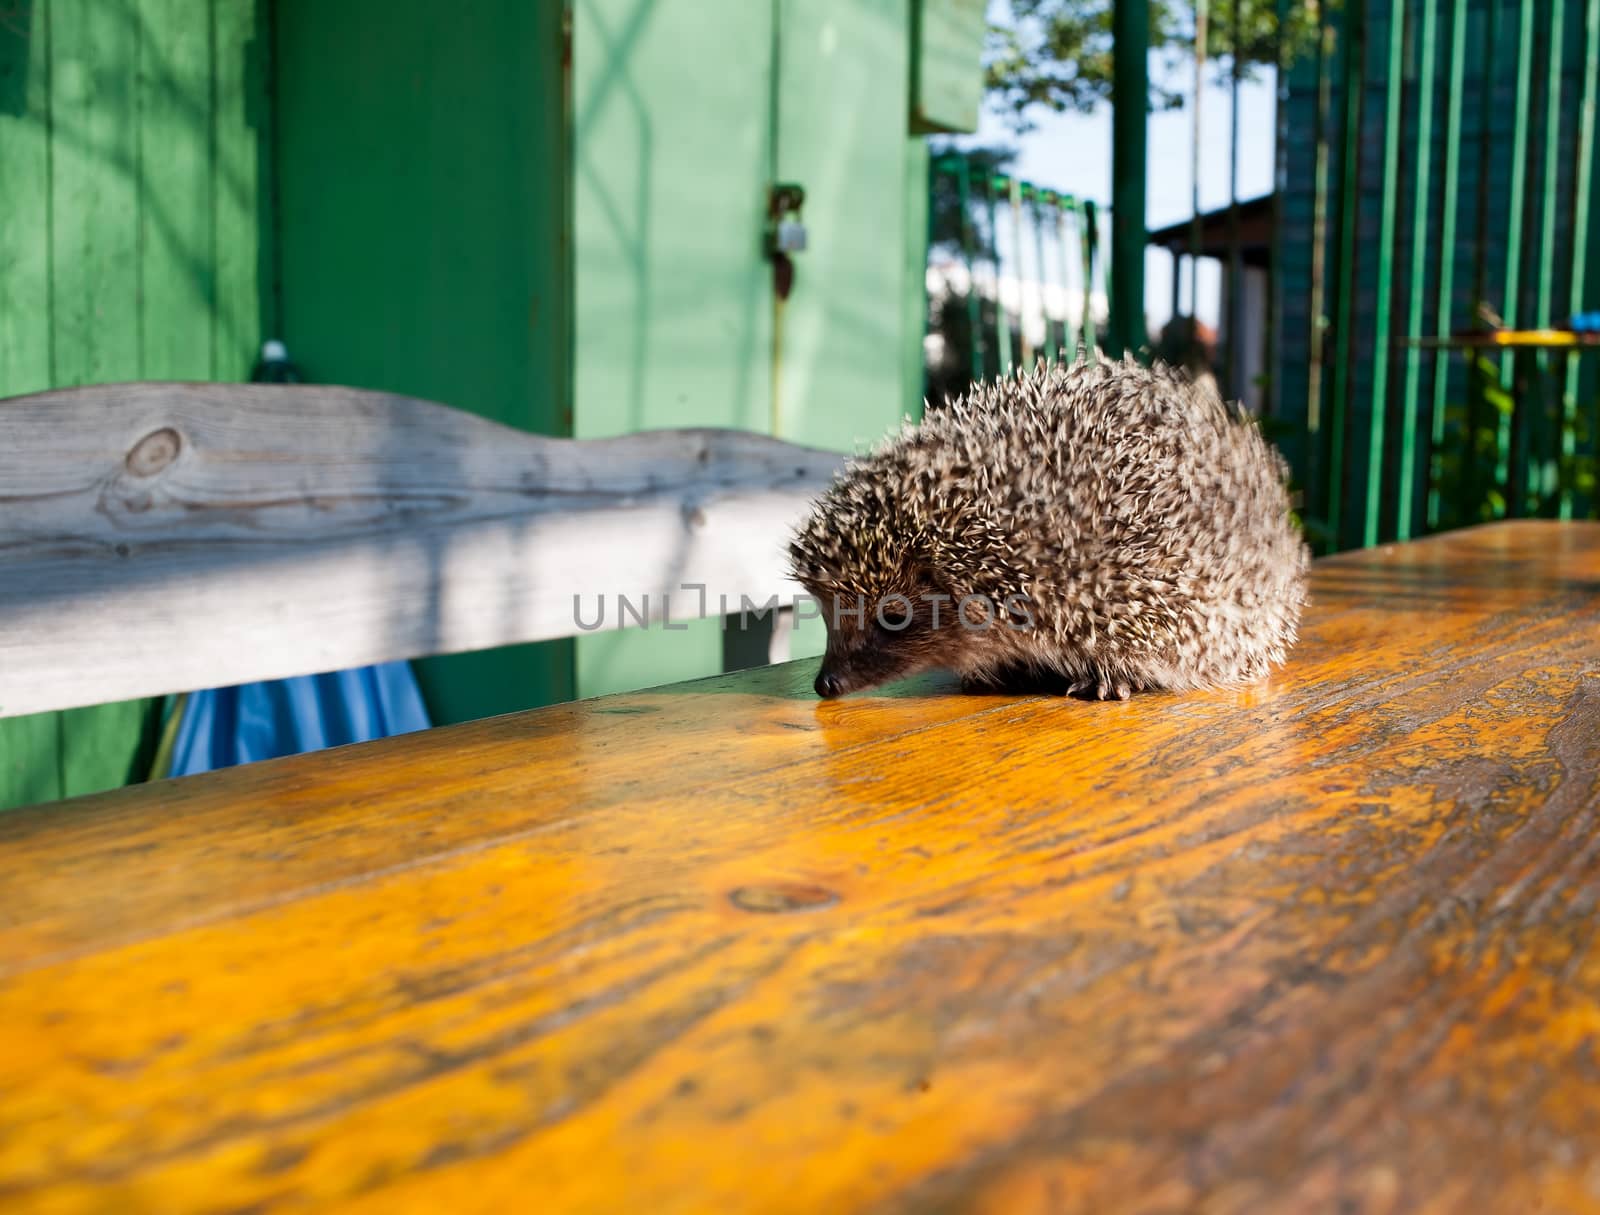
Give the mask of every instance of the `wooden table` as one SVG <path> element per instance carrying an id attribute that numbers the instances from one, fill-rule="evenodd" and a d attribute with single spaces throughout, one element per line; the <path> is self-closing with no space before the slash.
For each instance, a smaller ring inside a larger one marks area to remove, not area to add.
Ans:
<path id="1" fill-rule="evenodd" d="M 1288 669 L 1246 692 L 1136 697 L 1127 704 L 959 695 L 940 678 L 827 704 L 811 696 L 809 662 L 568 706 L 0 816 L 0 1208 L 54 1211 L 796 1211 L 1600 1211 L 1600 525 L 1523 522 L 1320 562 L 1304 639 Z"/>

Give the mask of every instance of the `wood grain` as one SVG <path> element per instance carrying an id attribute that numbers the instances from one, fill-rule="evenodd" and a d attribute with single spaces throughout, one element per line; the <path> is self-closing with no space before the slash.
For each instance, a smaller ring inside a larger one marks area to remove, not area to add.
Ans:
<path id="1" fill-rule="evenodd" d="M 1125 704 L 959 695 L 937 678 L 835 703 L 814 701 L 805 664 L 595 701 L 0 816 L 0 1206 L 18 1210 L 727 1211 L 1600 1211 L 1600 918 L 1600 525 L 1528 522 L 1485 528 L 1318 563 L 1303 643 L 1282 673 L 1238 693 L 1140 696 Z"/>
<path id="2" fill-rule="evenodd" d="M 333 387 L 140 383 L 42 393 L 0 403 L 0 716 L 540 640 L 630 624 L 623 599 L 643 618 L 679 622 L 801 593 L 787 575 L 787 531 L 840 464 L 841 456 L 728 429 L 675 430 L 579 441 L 530 435 L 427 401 Z"/>

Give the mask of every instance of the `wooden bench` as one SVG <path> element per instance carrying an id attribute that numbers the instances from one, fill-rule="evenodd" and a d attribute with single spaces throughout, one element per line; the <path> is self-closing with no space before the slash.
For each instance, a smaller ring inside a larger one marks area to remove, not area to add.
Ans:
<path id="1" fill-rule="evenodd" d="M 594 626 L 620 628 L 638 618 L 684 620 L 798 594 L 785 569 L 785 533 L 840 464 L 841 456 L 750 433 L 711 429 L 664 431 L 584 441 L 533 436 L 439 404 L 375 392 L 309 386 L 137 383 L 69 389 L 0 401 L 0 717 L 573 635 Z"/>
<path id="2" fill-rule="evenodd" d="M 1523 521 L 1318 561 L 1302 641 L 1285 668 L 1251 688 L 1095 704 L 1049 697 L 964 696 L 940 676 L 820 703 L 806 662 L 578 703 L 0 814 L 0 1206 L 39 1211 L 794 1212 L 1570 1212 L 1599 1210 L 1600 945 L 1600 525 Z"/>

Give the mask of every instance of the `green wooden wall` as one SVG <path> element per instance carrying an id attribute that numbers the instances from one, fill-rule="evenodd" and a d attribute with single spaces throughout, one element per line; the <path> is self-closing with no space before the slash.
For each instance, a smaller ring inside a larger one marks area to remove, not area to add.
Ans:
<path id="1" fill-rule="evenodd" d="M 485 0 L 455 7 L 426 0 L 276 0 L 276 156 L 283 337 L 308 379 L 382 389 L 433 399 L 542 434 L 570 434 L 567 210 L 562 8 L 555 0 Z M 568 698 L 572 687 L 571 643 L 561 642 L 418 662 L 416 666 L 435 722 L 463 720 Z"/>
<path id="2" fill-rule="evenodd" d="M 920 294 L 925 240 L 926 159 L 921 140 L 910 138 L 912 0 L 574 0 L 575 431 L 584 437 L 657 426 L 720 425 L 764 430 L 803 443 L 846 450 L 871 444 L 921 403 L 920 367 L 921 310 L 908 302 L 912 284 Z M 671 632 L 658 628 L 583 637 L 577 647 L 577 691 L 589 695 L 714 673 L 721 663 L 720 621 L 708 619 Z M 797 256 L 793 293 L 780 307 L 762 245 L 768 186 L 775 180 L 803 185 L 809 247 Z M 815 623 L 795 639 L 796 655 L 820 652 L 822 632 Z"/>
<path id="3" fill-rule="evenodd" d="M 165 378 L 230 380 L 247 377 L 262 330 L 266 253 L 261 216 L 265 46 L 256 5 L 245 0 L 35 0 L 10 6 L 0 24 L 0 397 L 91 382 Z M 144 701 L 0 721 L 0 808 L 113 787 L 144 775 L 153 742 L 156 706 Z"/>

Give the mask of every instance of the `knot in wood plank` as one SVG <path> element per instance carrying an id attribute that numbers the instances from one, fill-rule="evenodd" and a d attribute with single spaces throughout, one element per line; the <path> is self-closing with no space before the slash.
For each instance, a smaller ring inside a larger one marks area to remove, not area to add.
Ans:
<path id="1" fill-rule="evenodd" d="M 779 884 L 739 887 L 729 893 L 729 901 L 744 911 L 760 914 L 780 914 L 818 910 L 839 902 L 839 894 L 819 886 L 796 883 L 777 883 Z"/>
<path id="2" fill-rule="evenodd" d="M 182 450 L 182 439 L 178 431 L 171 427 L 163 427 L 143 437 L 128 453 L 125 459 L 125 468 L 135 476 L 146 477 L 156 475 L 172 463 Z"/>

